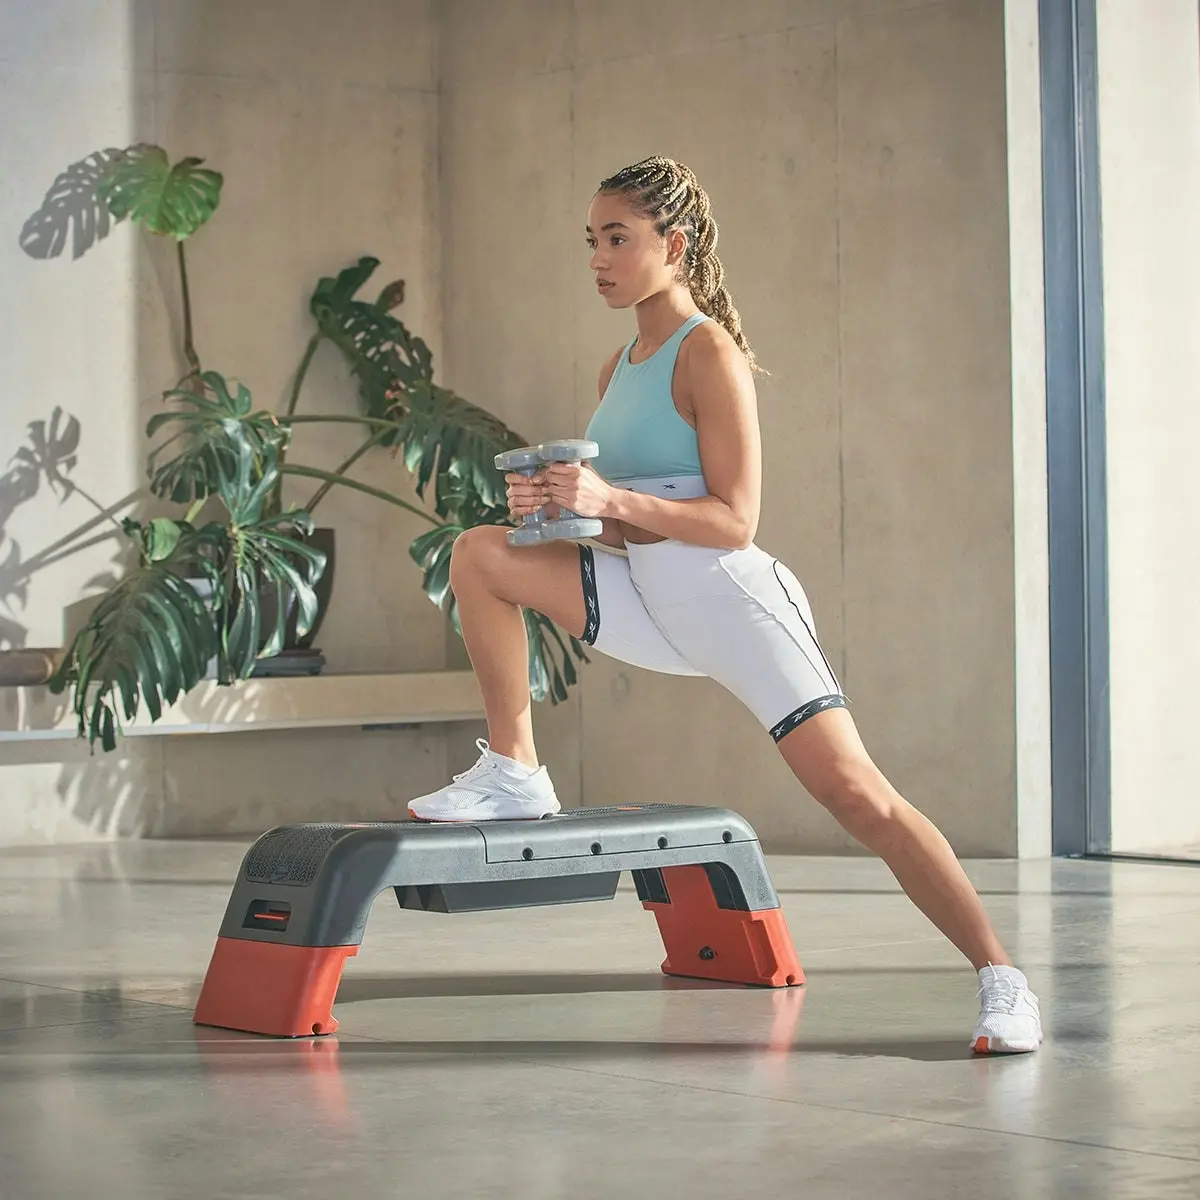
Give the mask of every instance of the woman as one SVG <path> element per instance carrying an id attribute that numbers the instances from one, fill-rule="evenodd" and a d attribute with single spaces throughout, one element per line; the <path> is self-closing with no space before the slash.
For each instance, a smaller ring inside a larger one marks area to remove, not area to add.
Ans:
<path id="1" fill-rule="evenodd" d="M 599 542 L 627 553 L 608 553 L 568 541 L 511 549 L 500 526 L 464 531 L 454 546 L 450 573 L 466 645 L 482 691 L 489 733 L 478 762 L 446 787 L 410 803 L 413 818 L 436 821 L 537 818 L 560 810 L 554 789 L 534 747 L 522 606 L 534 609 L 609 656 L 656 671 L 712 677 L 740 698 L 769 732 L 796 778 L 856 839 L 884 860 L 911 899 L 972 963 L 979 975 L 981 1011 L 970 1045 L 978 1053 L 1035 1051 L 1042 1037 L 1037 1000 L 999 941 L 972 886 L 940 831 L 897 793 L 870 759 L 858 735 L 838 682 L 816 639 L 810 606 L 794 574 L 754 544 L 760 509 L 761 462 L 752 355 L 724 282 L 709 200 L 689 170 L 669 159 L 652 157 L 604 180 L 590 205 L 587 232 L 597 289 L 611 308 L 635 308 L 638 335 L 605 363 L 599 378 L 600 403 L 586 431 L 601 447 L 594 465 L 551 465 L 533 478 L 508 475 L 509 508 L 516 519 L 549 503 L 604 520 Z"/>

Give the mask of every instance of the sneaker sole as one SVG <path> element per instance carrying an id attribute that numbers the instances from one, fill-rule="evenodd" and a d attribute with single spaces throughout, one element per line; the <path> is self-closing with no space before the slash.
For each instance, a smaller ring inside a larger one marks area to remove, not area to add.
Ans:
<path id="1" fill-rule="evenodd" d="M 978 1055 L 1031 1053 L 1038 1049 L 1040 1041 L 1032 1043 L 1011 1043 L 998 1039 L 992 1039 L 982 1035 L 976 1038 L 971 1048 L 973 1053 Z"/>
<path id="2" fill-rule="evenodd" d="M 483 822 L 510 821 L 524 821 L 535 822 L 547 816 L 557 815 L 561 810 L 550 810 L 544 814 L 521 816 L 475 816 L 437 817 L 424 816 L 416 813 L 410 808 L 407 813 L 412 820 L 422 823 L 435 824 L 439 823 L 454 824 L 473 824 Z"/>

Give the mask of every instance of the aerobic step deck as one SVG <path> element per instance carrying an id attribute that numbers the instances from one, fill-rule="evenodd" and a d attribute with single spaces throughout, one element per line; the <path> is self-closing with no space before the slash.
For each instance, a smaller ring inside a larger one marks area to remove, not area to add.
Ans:
<path id="1" fill-rule="evenodd" d="M 195 1023 L 286 1038 L 330 1034 L 339 1026 L 331 1011 L 346 959 L 357 953 L 373 901 L 384 889 L 393 888 L 401 908 L 441 914 L 613 899 L 622 871 L 631 871 L 642 906 L 654 914 L 667 953 L 660 970 L 669 975 L 770 987 L 802 985 L 803 973 L 756 835 L 744 817 L 720 808 L 653 805 L 571 810 L 543 820 L 460 824 L 389 823 L 289 825 L 268 830 L 246 853 L 228 904 L 194 1015 Z"/>

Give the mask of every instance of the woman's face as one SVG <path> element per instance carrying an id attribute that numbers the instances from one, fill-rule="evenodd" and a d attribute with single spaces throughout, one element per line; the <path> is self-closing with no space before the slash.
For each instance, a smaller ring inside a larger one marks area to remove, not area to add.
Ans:
<path id="1" fill-rule="evenodd" d="M 610 308 L 628 308 L 675 285 L 677 281 L 678 264 L 686 246 L 686 238 L 681 232 L 671 231 L 664 237 L 658 234 L 652 221 L 634 212 L 624 196 L 598 192 L 588 209 L 587 240 L 592 252 L 589 265 L 595 276 L 597 289 Z"/>

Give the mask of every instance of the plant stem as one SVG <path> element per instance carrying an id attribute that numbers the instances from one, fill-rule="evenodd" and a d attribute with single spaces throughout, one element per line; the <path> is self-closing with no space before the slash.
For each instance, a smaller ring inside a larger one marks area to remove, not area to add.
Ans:
<path id="1" fill-rule="evenodd" d="M 289 417 L 295 412 L 303 383 L 316 351 L 324 337 L 323 333 L 319 331 L 310 338 L 296 375 L 285 415 Z"/>
<path id="2" fill-rule="evenodd" d="M 319 330 L 311 336 L 295 376 L 285 413 L 277 419 L 281 421 L 291 419 L 296 409 L 305 377 L 317 350 L 324 336 Z M 267 507 L 268 514 L 276 514 L 282 511 L 282 492 L 283 480 L 281 475 L 273 489 Z M 286 462 L 287 450 L 286 446 L 280 448 L 279 463 L 281 467 Z"/>
<path id="3" fill-rule="evenodd" d="M 315 468 L 291 465 L 280 468 L 281 474 L 303 476 L 322 480 L 347 487 L 385 501 L 414 514 L 439 527 L 443 522 L 433 515 L 414 505 L 384 491 L 332 473 Z"/>
<path id="4" fill-rule="evenodd" d="M 349 423 L 366 425 L 382 430 L 398 431 L 400 425 L 398 421 L 365 416 L 331 415 L 311 414 L 313 415 L 282 415 L 277 418 L 280 424 L 289 425 L 308 423 Z"/>
<path id="5" fill-rule="evenodd" d="M 376 430 L 370 441 L 339 469 L 339 473 L 356 460 L 359 455 L 380 439 L 383 434 L 397 431 L 397 421 L 362 416 L 306 414 L 301 416 L 285 414 L 276 418 L 281 425 L 290 426 L 307 423 L 348 423 L 365 425 Z M 270 512 L 275 513 L 282 511 L 282 476 L 287 473 L 284 467 L 287 455 L 281 451 L 279 462 L 280 468 L 280 478 L 273 491 L 273 502 Z M 327 488 L 322 488 L 314 497 L 314 503 L 325 495 Z"/>
<path id="6" fill-rule="evenodd" d="M 376 431 L 334 470 L 333 474 L 340 477 L 360 458 L 376 445 L 382 435 L 382 431 Z M 311 514 L 320 502 L 333 486 L 333 481 L 326 480 L 313 496 L 305 508 Z"/>
<path id="7" fill-rule="evenodd" d="M 184 352 L 190 367 L 192 376 L 198 376 L 202 373 L 201 366 L 194 344 L 192 313 L 184 243 L 180 240 L 177 245 L 182 301 L 184 344 Z"/>

